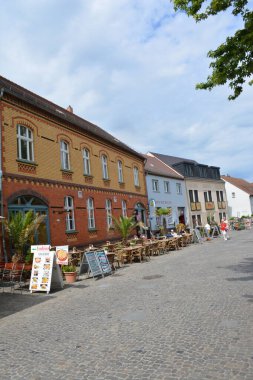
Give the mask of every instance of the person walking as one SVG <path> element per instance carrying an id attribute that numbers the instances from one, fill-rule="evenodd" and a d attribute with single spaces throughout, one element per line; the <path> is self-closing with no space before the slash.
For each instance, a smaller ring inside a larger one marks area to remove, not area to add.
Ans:
<path id="1" fill-rule="evenodd" d="M 226 219 L 222 219 L 221 222 L 220 227 L 224 240 L 228 240 L 229 236 L 228 235 L 228 221 Z"/>

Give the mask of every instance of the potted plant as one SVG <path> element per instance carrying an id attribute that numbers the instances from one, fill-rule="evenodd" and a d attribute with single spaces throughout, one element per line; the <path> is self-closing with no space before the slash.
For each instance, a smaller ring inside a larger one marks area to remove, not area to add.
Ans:
<path id="1" fill-rule="evenodd" d="M 121 234 L 122 240 L 122 244 L 125 245 L 129 236 L 133 230 L 138 224 L 135 221 L 133 217 L 126 217 L 120 216 L 119 219 L 117 219 L 113 217 L 114 225 L 115 229 Z"/>
<path id="2" fill-rule="evenodd" d="M 12 262 L 24 262 L 27 246 L 28 244 L 33 242 L 35 233 L 38 229 L 40 225 L 44 220 L 46 216 L 44 215 L 39 215 L 34 213 L 33 210 L 31 210 L 24 214 L 20 212 L 16 213 L 17 214 L 12 214 L 10 218 L 4 222 L 5 229 L 10 240 L 10 244 L 14 249 L 14 254 L 12 258 Z"/>
<path id="3" fill-rule="evenodd" d="M 64 273 L 65 279 L 67 283 L 74 283 L 76 281 L 77 275 L 76 267 L 73 265 L 63 265 L 62 268 L 62 272 Z"/>

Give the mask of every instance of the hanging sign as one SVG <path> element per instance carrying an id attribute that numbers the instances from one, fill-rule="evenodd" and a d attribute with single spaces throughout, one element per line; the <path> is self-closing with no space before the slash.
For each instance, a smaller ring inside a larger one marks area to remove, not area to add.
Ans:
<path id="1" fill-rule="evenodd" d="M 51 287 L 54 288 L 59 287 L 63 288 L 63 281 L 59 265 L 56 264 L 56 260 L 55 251 L 50 251 L 50 246 L 44 246 L 32 246 L 31 250 L 33 253 L 33 263 L 32 267 L 30 284 L 29 289 L 31 293 L 35 291 L 40 291 L 49 293 Z"/>
<path id="2" fill-rule="evenodd" d="M 68 265 L 68 246 L 56 246 L 56 263 L 60 265 Z"/>

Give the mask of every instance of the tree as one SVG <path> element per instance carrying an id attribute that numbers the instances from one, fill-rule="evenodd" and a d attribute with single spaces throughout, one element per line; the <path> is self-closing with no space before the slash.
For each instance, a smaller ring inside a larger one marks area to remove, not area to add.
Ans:
<path id="1" fill-rule="evenodd" d="M 117 219 L 113 217 L 114 225 L 115 229 L 120 233 L 122 238 L 122 242 L 125 244 L 127 239 L 131 233 L 134 228 L 137 227 L 138 223 L 136 223 L 133 217 L 126 217 L 120 216 L 119 219 Z"/>
<path id="2" fill-rule="evenodd" d="M 227 37 L 225 42 L 215 49 L 208 52 L 207 56 L 212 59 L 210 66 L 212 73 L 207 78 L 206 82 L 198 83 L 196 86 L 197 89 L 206 89 L 211 90 L 216 86 L 223 85 L 228 83 L 233 92 L 228 98 L 230 101 L 236 99 L 242 92 L 245 81 L 251 77 L 253 73 L 253 12 L 247 8 L 248 0 L 171 0 L 174 4 L 174 9 L 186 12 L 188 16 L 192 16 L 197 22 L 204 20 L 211 16 L 215 15 L 230 8 L 232 9 L 232 14 L 236 17 L 241 17 L 244 23 L 244 27 L 236 32 L 232 37 Z M 249 80 L 248 84 L 253 85 L 253 80 Z M 207 5 L 203 3 L 208 3 Z"/>
<path id="3" fill-rule="evenodd" d="M 25 248 L 28 243 L 32 243 L 34 239 L 34 234 L 38 229 L 40 225 L 44 220 L 46 216 L 42 215 L 34 214 L 33 209 L 24 214 L 20 212 L 12 215 L 9 220 L 4 222 L 5 228 L 6 231 L 14 248 L 15 252 L 12 259 L 14 261 L 23 261 L 24 259 Z"/>

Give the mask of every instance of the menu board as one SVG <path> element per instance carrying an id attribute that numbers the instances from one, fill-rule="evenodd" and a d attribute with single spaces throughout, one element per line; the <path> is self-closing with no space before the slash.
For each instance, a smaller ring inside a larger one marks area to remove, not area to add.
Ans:
<path id="1" fill-rule="evenodd" d="M 90 252 L 86 252 L 85 255 L 86 259 L 93 277 L 100 275 L 103 275 L 103 272 L 99 262 L 97 258 L 95 250 Z"/>
<path id="2" fill-rule="evenodd" d="M 46 245 L 42 245 L 38 246 L 32 246 L 31 250 L 33 253 L 33 262 L 31 274 L 30 286 L 29 288 L 30 292 L 37 291 L 41 291 L 49 293 L 51 287 L 52 275 L 53 273 L 53 282 L 55 286 L 60 285 L 60 287 L 63 287 L 63 282 L 59 266 L 56 263 L 55 255 L 55 251 L 50 251 L 50 246 Z"/>
<path id="3" fill-rule="evenodd" d="M 56 263 L 60 265 L 68 265 L 68 246 L 56 246 Z"/>
<path id="4" fill-rule="evenodd" d="M 86 260 L 89 266 L 90 272 L 92 273 L 93 277 L 100 275 L 104 276 L 104 274 L 107 274 L 112 272 L 112 270 L 104 250 L 100 250 L 102 251 L 90 251 L 85 253 Z"/>
<path id="5" fill-rule="evenodd" d="M 110 265 L 108 259 L 104 250 L 100 250 L 102 251 L 97 251 L 96 254 L 98 260 L 101 268 L 104 274 L 105 273 L 111 273 L 112 270 Z"/>

